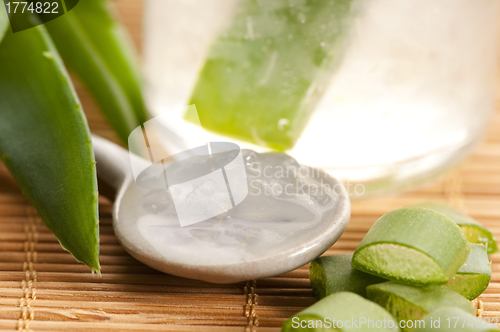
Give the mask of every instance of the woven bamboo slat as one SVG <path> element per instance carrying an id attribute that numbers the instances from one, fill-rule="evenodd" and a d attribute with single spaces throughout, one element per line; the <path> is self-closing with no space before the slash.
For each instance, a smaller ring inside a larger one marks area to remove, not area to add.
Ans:
<path id="1" fill-rule="evenodd" d="M 100 202 L 102 278 L 91 275 L 88 268 L 78 263 L 60 247 L 56 239 L 43 225 L 35 210 L 21 192 L 4 166 L 0 163 L 0 331 L 83 331 L 103 332 L 112 331 L 170 331 L 241 332 L 246 331 L 277 332 L 285 319 L 315 302 L 309 281 L 308 265 L 276 277 L 228 285 L 217 285 L 165 275 L 145 266 L 128 255 L 118 243 L 111 226 L 111 203 L 103 197 Z M 353 203 L 351 220 L 346 231 L 335 245 L 324 254 L 351 253 L 374 221 L 387 211 L 427 199 L 446 201 L 479 220 L 500 238 L 500 108 L 494 117 L 486 141 L 462 164 L 443 178 L 415 191 Z M 493 273 L 490 286 L 477 302 L 479 316 L 500 318 L 500 254 L 491 256 Z M 139 50 L 141 45 L 143 0 L 121 0 L 116 3 L 122 18 Z M 74 80 L 92 131 L 117 143 L 117 139 L 100 114 L 94 102 L 78 81 Z"/>

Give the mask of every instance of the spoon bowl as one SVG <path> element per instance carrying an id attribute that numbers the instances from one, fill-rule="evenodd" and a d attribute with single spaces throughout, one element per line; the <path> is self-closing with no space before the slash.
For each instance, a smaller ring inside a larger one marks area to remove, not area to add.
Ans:
<path id="1" fill-rule="evenodd" d="M 318 217 L 305 221 L 279 221 L 266 217 L 265 212 L 257 211 L 257 217 L 248 222 L 231 216 L 215 217 L 197 224 L 181 227 L 176 217 L 170 196 L 166 190 L 154 190 L 142 188 L 136 185 L 131 170 L 129 153 L 117 145 L 98 137 L 93 137 L 93 141 L 99 177 L 115 188 L 117 192 L 113 210 L 113 227 L 118 240 L 127 252 L 140 261 L 151 267 L 168 274 L 215 283 L 230 283 L 273 276 L 290 271 L 306 264 L 326 251 L 340 236 L 347 225 L 350 215 L 350 203 L 347 192 L 339 181 L 320 171 L 315 170 L 330 188 L 342 188 L 331 193 L 331 201 L 328 209 L 322 210 Z M 134 156 L 136 163 L 147 162 Z M 286 207 L 280 214 L 287 215 Z M 238 215 L 238 205 L 234 214 Z"/>

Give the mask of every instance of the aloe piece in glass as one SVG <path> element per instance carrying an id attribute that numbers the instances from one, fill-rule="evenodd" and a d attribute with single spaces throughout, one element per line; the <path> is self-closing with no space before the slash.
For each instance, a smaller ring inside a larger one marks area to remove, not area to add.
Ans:
<path id="1" fill-rule="evenodd" d="M 233 17 L 226 27 L 214 40 L 193 91 L 190 103 L 196 105 L 202 126 L 207 130 L 278 150 L 287 150 L 293 146 L 301 134 L 318 101 L 342 58 L 346 36 L 356 8 L 354 0 L 259 1 L 255 0 L 242 0 L 238 4 Z M 195 119 L 195 114 L 188 113 L 184 116 L 188 120 Z"/>

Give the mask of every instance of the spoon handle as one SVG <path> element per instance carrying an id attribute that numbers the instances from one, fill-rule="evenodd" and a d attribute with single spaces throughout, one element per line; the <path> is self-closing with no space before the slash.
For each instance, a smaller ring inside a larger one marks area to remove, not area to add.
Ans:
<path id="1" fill-rule="evenodd" d="M 119 189 L 122 184 L 124 183 L 125 179 L 132 176 L 131 164 L 130 159 L 129 152 L 123 148 L 107 140 L 95 135 L 92 135 L 92 141 L 96 160 L 97 174 L 115 189 Z"/>

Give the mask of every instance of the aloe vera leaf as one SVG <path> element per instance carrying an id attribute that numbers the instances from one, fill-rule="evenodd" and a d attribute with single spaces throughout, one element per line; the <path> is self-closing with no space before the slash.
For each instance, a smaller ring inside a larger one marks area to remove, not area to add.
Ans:
<path id="1" fill-rule="evenodd" d="M 428 208 L 443 214 L 459 225 L 469 242 L 474 243 L 481 243 L 487 246 L 487 250 L 488 254 L 496 253 L 498 250 L 497 242 L 495 236 L 487 229 L 478 222 L 470 217 L 461 213 L 448 205 L 443 203 L 431 201 L 414 204 L 413 207 L 417 207 Z"/>
<path id="2" fill-rule="evenodd" d="M 367 295 L 368 299 L 380 305 L 393 315 L 399 321 L 419 323 L 414 321 L 422 319 L 427 314 L 436 308 L 449 306 L 459 308 L 471 314 L 475 314 L 475 309 L 467 299 L 446 287 L 442 286 L 417 287 L 398 283 L 391 281 L 389 282 L 367 286 Z"/>
<path id="3" fill-rule="evenodd" d="M 68 14 L 73 18 L 79 22 L 89 40 L 100 55 L 118 82 L 128 98 L 136 116 L 137 121 L 142 124 L 147 121 L 147 116 L 146 109 L 141 89 L 142 84 L 139 71 L 137 67 L 137 60 L 130 40 L 124 29 L 114 17 L 113 8 L 113 2 L 105 0 L 87 0 L 79 2 L 78 6 Z"/>
<path id="4" fill-rule="evenodd" d="M 397 323 L 390 313 L 378 305 L 367 300 L 356 294 L 348 292 L 339 292 L 326 297 L 311 306 L 288 319 L 282 326 L 282 332 L 301 331 L 381 331 L 399 331 Z M 378 321 L 383 322 L 383 324 L 378 326 L 373 325 Z M 320 323 L 323 327 L 318 327 Z"/>
<path id="5" fill-rule="evenodd" d="M 492 273 L 491 266 L 487 254 L 486 247 L 481 244 L 470 244 L 471 251 L 466 261 L 458 271 L 456 275 L 446 284 L 446 286 L 470 300 L 475 299 L 485 291 L 490 281 Z"/>
<path id="6" fill-rule="evenodd" d="M 342 58 L 348 28 L 356 11 L 353 0 L 260 1 L 244 0 L 239 2 L 233 18 L 213 43 L 192 94 L 189 104 L 196 104 L 201 124 L 207 130 L 278 150 L 286 150 L 292 147 L 300 136 L 325 88 Z M 184 117 L 191 121 L 194 115 L 188 112 Z"/>
<path id="7" fill-rule="evenodd" d="M 354 254 L 352 262 L 353 268 L 399 282 L 422 286 L 447 283 L 465 262 L 470 252 L 470 248 L 467 240 L 458 226 L 447 217 L 435 211 L 423 208 L 403 208 L 387 213 L 377 220 L 360 243 Z"/>
<path id="8" fill-rule="evenodd" d="M 319 257 L 312 261 L 310 267 L 310 280 L 313 291 L 317 298 L 321 299 L 331 294 L 343 291 L 352 292 L 364 297 L 366 297 L 366 287 L 373 284 L 385 282 L 388 280 L 351 268 L 351 263 L 353 254 L 336 255 Z"/>
<path id="9" fill-rule="evenodd" d="M 478 317 L 455 307 L 442 307 L 444 308 L 439 308 L 432 311 L 424 318 L 424 326 L 415 329 L 415 331 L 422 332 L 447 332 L 452 331 L 475 332 L 492 332 L 499 331 L 499 329 Z"/>
<path id="10" fill-rule="evenodd" d="M 77 260 L 86 264 L 94 271 L 99 271 L 98 210 L 98 199 L 95 164 L 89 131 L 81 106 L 56 49 L 43 25 L 17 33 L 7 32 L 0 46 L 0 156 L 23 191 L 38 211 L 46 226 L 54 232 L 62 246 L 72 254 Z"/>
<path id="11" fill-rule="evenodd" d="M 45 24 L 45 25 L 65 62 L 78 76 L 97 101 L 106 118 L 118 135 L 121 140 L 126 144 L 128 140 L 128 135 L 141 123 L 137 121 L 133 108 L 128 99 L 125 92 L 105 61 L 88 36 L 81 24 L 72 13 L 80 6 L 78 4 L 73 10 L 62 16 Z"/>
<path id="12" fill-rule="evenodd" d="M 8 16 L 4 6 L 2 5 L 4 4 L 0 4 L 0 44 L 7 30 L 9 23 Z"/>

